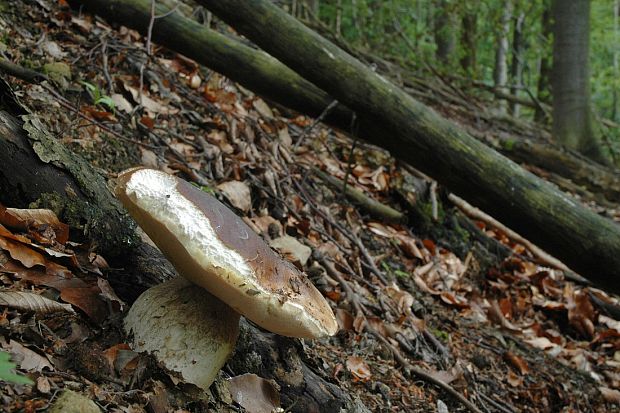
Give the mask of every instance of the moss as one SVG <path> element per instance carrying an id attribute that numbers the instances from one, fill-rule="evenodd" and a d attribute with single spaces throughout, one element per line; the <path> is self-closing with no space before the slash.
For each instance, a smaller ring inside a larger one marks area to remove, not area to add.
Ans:
<path id="1" fill-rule="evenodd" d="M 445 331 L 433 328 L 429 331 L 431 331 L 431 333 L 441 341 L 445 343 L 448 342 L 449 338 L 449 333 Z"/>

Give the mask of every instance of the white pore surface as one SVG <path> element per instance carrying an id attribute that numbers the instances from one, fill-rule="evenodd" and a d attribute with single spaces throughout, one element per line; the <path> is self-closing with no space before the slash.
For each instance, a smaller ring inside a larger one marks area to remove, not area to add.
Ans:
<path id="1" fill-rule="evenodd" d="M 221 268 L 230 272 L 239 272 L 245 278 L 249 277 L 252 271 L 241 255 L 225 246 L 217 236 L 209 221 L 199 209 L 176 190 L 177 183 L 175 178 L 163 172 L 145 169 L 134 173 L 126 185 L 126 192 L 135 202 L 137 206 L 146 211 L 155 219 L 164 224 L 167 228 L 199 263 L 207 268 L 212 267 Z M 244 279 L 244 283 L 250 280 Z"/>
<path id="2" fill-rule="evenodd" d="M 169 231 L 176 237 L 194 259 L 205 269 L 213 269 L 221 275 L 222 281 L 234 286 L 239 292 L 239 298 L 221 297 L 226 303 L 264 328 L 279 334 L 298 337 L 321 337 L 329 334 L 320 321 L 311 315 L 297 299 L 282 301 L 283 297 L 267 290 L 257 283 L 252 270 L 241 255 L 224 245 L 219 239 L 209 221 L 199 209 L 176 190 L 177 183 L 175 178 L 161 171 L 145 169 L 134 172 L 126 185 L 126 194 L 133 199 L 137 206 L 146 211 L 155 219 L 166 226 Z M 217 292 L 205 285 L 203 280 L 202 286 L 218 296 Z M 197 282 L 192 274 L 180 274 Z"/>

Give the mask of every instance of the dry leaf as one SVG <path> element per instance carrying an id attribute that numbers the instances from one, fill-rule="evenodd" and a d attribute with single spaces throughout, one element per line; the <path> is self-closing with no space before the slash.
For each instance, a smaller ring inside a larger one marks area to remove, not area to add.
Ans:
<path id="1" fill-rule="evenodd" d="M 272 381 L 260 377 L 254 374 L 244 374 L 229 379 L 230 385 L 230 392 L 233 400 L 245 409 L 249 413 L 271 413 L 280 408 L 280 396 L 278 390 Z"/>
<path id="2" fill-rule="evenodd" d="M 366 363 L 361 357 L 355 356 L 350 356 L 347 358 L 346 365 L 347 369 L 352 373 L 353 377 L 353 381 L 360 381 L 365 382 L 370 380 L 372 375 L 371 374 L 370 369 Z"/>
<path id="3" fill-rule="evenodd" d="M 268 244 L 275 249 L 288 260 L 301 266 L 305 266 L 312 252 L 311 248 L 299 242 L 296 238 L 286 235 L 273 240 Z"/>
<path id="4" fill-rule="evenodd" d="M 0 291 L 0 306 L 5 306 L 24 311 L 31 311 L 42 314 L 58 312 L 76 313 L 69 304 L 62 304 L 34 293 L 24 292 Z"/>
<path id="5" fill-rule="evenodd" d="M 604 399 L 609 403 L 620 404 L 620 391 L 613 389 L 611 389 L 607 387 L 602 386 L 598 388 Z"/>
<path id="6" fill-rule="evenodd" d="M 13 355 L 13 359 L 20 369 L 30 372 L 41 372 L 45 367 L 51 371 L 55 370 L 48 360 L 48 359 L 25 347 L 16 341 L 12 340 L 8 343 L 4 337 L 0 336 L 0 346 Z"/>
<path id="7" fill-rule="evenodd" d="M 510 351 L 504 352 L 504 360 L 505 360 L 522 375 L 529 373 L 529 368 L 527 362 L 521 357 L 517 355 Z"/>
<path id="8" fill-rule="evenodd" d="M 0 236 L 0 248 L 7 251 L 12 258 L 18 261 L 27 268 L 31 268 L 38 265 L 45 267 L 46 261 L 43 255 L 22 244 Z"/>
<path id="9" fill-rule="evenodd" d="M 259 98 L 255 98 L 252 104 L 254 108 L 263 118 L 272 119 L 274 118 L 274 115 L 270 108 L 263 100 Z"/>
<path id="10" fill-rule="evenodd" d="M 250 189 L 244 182 L 238 181 L 229 181 L 218 185 L 217 187 L 233 206 L 246 213 L 250 210 L 252 205 Z"/>

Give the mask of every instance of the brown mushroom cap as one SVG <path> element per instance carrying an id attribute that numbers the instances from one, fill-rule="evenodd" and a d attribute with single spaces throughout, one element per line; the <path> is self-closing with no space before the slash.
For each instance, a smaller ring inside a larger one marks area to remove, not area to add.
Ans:
<path id="1" fill-rule="evenodd" d="M 333 312 L 322 295 L 296 267 L 281 258 L 233 212 L 213 197 L 185 181 L 155 169 L 134 168 L 124 172 L 119 176 L 116 193 L 132 216 L 173 264 L 181 275 L 207 290 L 244 316 L 266 329 L 281 335 L 306 338 L 315 338 L 335 334 L 338 328 Z"/>

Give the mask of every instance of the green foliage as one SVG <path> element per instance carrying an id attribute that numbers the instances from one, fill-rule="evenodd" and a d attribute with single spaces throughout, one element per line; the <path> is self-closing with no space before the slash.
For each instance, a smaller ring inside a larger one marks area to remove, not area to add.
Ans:
<path id="1" fill-rule="evenodd" d="M 85 88 L 91 97 L 95 105 L 100 105 L 104 106 L 113 112 L 115 111 L 115 106 L 114 102 L 110 96 L 108 96 L 97 86 L 85 81 L 79 81 Z"/>
<path id="2" fill-rule="evenodd" d="M 191 184 L 198 188 L 202 191 L 214 196 L 216 195 L 216 192 L 214 188 L 207 186 L 203 186 L 198 184 L 194 182 L 191 182 Z"/>
<path id="3" fill-rule="evenodd" d="M 467 1 L 447 0 L 321 0 L 320 5 L 320 19 L 335 31 L 339 22 L 339 36 L 354 46 L 370 49 L 372 53 L 389 57 L 410 69 L 419 69 L 430 66 L 439 71 L 448 74 L 456 74 L 492 85 L 497 41 L 501 19 L 506 0 Z M 620 74 L 617 62 L 620 54 L 620 29 L 617 21 L 620 17 L 614 16 L 614 6 L 617 0 L 592 0 L 590 61 L 593 105 L 596 113 L 605 118 L 620 122 Z M 513 5 L 513 16 L 524 13 L 523 35 L 524 39 L 523 74 L 524 90 L 518 92 L 520 96 L 529 97 L 528 91 L 535 97 L 538 93 L 539 70 L 542 59 L 552 59 L 552 36 L 546 36 L 543 24 L 543 13 L 550 4 L 550 0 L 511 0 Z M 443 29 L 436 26 L 437 17 L 443 12 L 451 15 L 457 41 L 454 58 L 442 63 L 435 58 L 435 34 Z M 459 64 L 463 57 L 475 53 L 475 67 L 466 69 Z M 468 33 L 464 33 L 463 19 L 465 15 L 473 16 L 474 22 Z M 470 50 L 462 41 L 466 34 L 473 36 L 476 50 Z M 620 128 L 606 132 L 613 140 L 620 141 Z M 521 116 L 532 118 L 534 110 L 522 107 Z M 547 99 L 548 91 L 542 90 L 541 99 Z M 513 84 L 515 79 L 509 79 L 509 84 Z M 512 32 L 509 40 L 512 48 Z"/>
<path id="4" fill-rule="evenodd" d="M 24 376 L 13 373 L 12 370 L 15 369 L 16 365 L 10 361 L 10 354 L 6 352 L 0 350 L 0 381 L 10 382 L 17 384 L 25 384 L 32 385 L 33 383 L 30 379 Z"/>
<path id="5" fill-rule="evenodd" d="M 445 343 L 447 343 L 449 340 L 449 333 L 445 331 L 433 328 L 432 327 L 431 331 L 435 337 L 436 337 L 441 341 Z"/>

